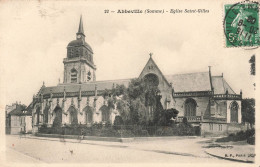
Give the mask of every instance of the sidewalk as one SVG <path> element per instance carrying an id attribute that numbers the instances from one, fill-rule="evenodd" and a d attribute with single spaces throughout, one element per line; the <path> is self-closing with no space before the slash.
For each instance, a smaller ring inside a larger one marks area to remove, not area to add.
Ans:
<path id="1" fill-rule="evenodd" d="M 113 141 L 107 142 L 108 141 L 85 140 L 76 139 L 41 137 L 28 135 L 21 138 L 23 138 L 53 141 L 74 143 L 94 145 L 101 146 L 110 147 L 125 148 L 137 150 L 167 154 L 179 155 L 182 156 L 189 157 L 210 159 L 215 158 L 237 162 L 252 163 L 254 162 L 254 145 L 249 145 L 245 142 L 240 142 L 216 143 L 210 140 L 210 138 L 194 137 L 179 137 L 179 136 L 152 140 L 150 138 L 146 140 L 144 138 L 130 142 L 125 143 Z"/>
<path id="2" fill-rule="evenodd" d="M 240 141 L 242 142 L 235 142 L 219 143 L 215 143 L 211 145 L 212 147 L 210 148 L 208 148 L 204 151 L 208 154 L 215 157 L 232 161 L 248 163 L 254 163 L 255 159 L 255 147 L 256 146 L 247 144 L 245 141 Z"/>
<path id="3" fill-rule="evenodd" d="M 16 163 L 31 163 L 35 164 L 44 163 L 46 163 L 40 160 L 20 152 L 8 147 L 6 147 L 5 156 L 6 156 L 4 161 L 2 162 L 3 164 Z"/>
<path id="4" fill-rule="evenodd" d="M 111 142 L 96 140 L 89 140 L 83 139 L 85 140 L 62 138 L 51 138 L 47 137 L 31 136 L 26 136 L 26 138 L 36 139 L 41 140 L 58 141 L 66 143 L 66 142 L 75 143 L 94 145 L 104 146 L 109 147 L 115 147 L 126 148 L 130 149 L 146 151 L 159 153 L 176 155 L 185 156 L 205 158 L 212 158 L 210 155 L 206 154 L 202 148 L 202 145 L 197 143 L 198 141 L 202 141 L 209 140 L 204 138 L 198 137 L 179 137 L 181 136 L 171 137 L 156 138 L 152 141 L 151 137 L 138 139 L 131 142 L 125 142 L 127 143 L 109 141 Z"/>

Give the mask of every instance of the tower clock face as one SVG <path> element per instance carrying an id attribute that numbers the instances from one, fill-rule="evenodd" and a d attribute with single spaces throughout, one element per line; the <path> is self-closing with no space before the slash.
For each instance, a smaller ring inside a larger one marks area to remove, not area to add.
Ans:
<path id="1" fill-rule="evenodd" d="M 81 35 L 77 35 L 77 38 L 81 38 Z"/>

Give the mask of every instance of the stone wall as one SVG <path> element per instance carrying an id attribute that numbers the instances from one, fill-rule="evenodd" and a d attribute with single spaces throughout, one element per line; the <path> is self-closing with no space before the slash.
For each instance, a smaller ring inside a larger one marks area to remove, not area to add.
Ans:
<path id="1" fill-rule="evenodd" d="M 36 110 L 39 106 L 40 108 L 42 115 L 44 110 L 49 108 L 48 115 L 48 123 L 50 126 L 53 122 L 55 118 L 55 113 L 54 111 L 56 107 L 59 107 L 63 109 L 62 118 L 62 123 L 65 124 L 70 124 L 70 112 L 67 110 L 72 106 L 77 110 L 78 122 L 80 124 L 86 124 L 86 113 L 83 109 L 87 106 L 89 106 L 94 109 L 93 110 L 93 123 L 97 122 L 98 123 L 102 121 L 102 113 L 100 109 L 103 105 L 107 105 L 107 100 L 102 97 L 104 96 L 97 96 L 96 98 L 96 102 L 94 102 L 95 97 L 94 96 L 90 96 L 88 97 L 84 97 L 80 100 L 79 101 L 77 97 L 69 97 L 64 100 L 64 102 L 62 98 L 53 98 L 51 102 L 50 103 L 50 99 L 44 99 L 43 104 L 39 103 L 34 107 L 33 112 L 33 121 L 35 126 L 37 118 Z M 110 115 L 109 119 L 112 124 L 114 120 L 116 115 L 118 115 L 118 111 L 113 110 L 111 112 L 110 110 Z M 44 120 L 43 121 L 43 116 L 40 116 L 40 123 L 42 124 Z"/>
<path id="2" fill-rule="evenodd" d="M 190 98 L 194 99 L 196 101 L 197 105 L 196 112 L 196 116 L 203 116 L 208 110 L 209 112 L 209 97 L 186 97 L 181 98 L 176 98 L 174 99 L 175 103 L 175 106 L 174 106 L 179 112 L 178 116 L 186 116 L 184 115 L 185 113 L 185 101 Z"/>
<path id="3" fill-rule="evenodd" d="M 75 63 L 68 63 L 64 64 L 64 83 L 71 83 L 71 70 L 74 69 L 77 71 L 77 83 L 82 82 L 80 83 L 87 82 L 88 82 L 87 75 L 87 74 L 90 70 L 91 74 L 91 80 L 88 81 L 95 81 L 95 70 L 87 65 L 87 64 L 82 63 L 78 62 L 73 62 Z"/>
<path id="4" fill-rule="evenodd" d="M 215 123 L 211 122 L 213 123 L 201 123 L 201 136 L 223 136 L 228 134 L 227 131 L 227 126 L 229 126 L 225 123 Z"/>
<path id="5" fill-rule="evenodd" d="M 247 127 L 244 125 L 236 123 L 235 124 L 223 123 L 219 123 L 209 122 L 211 123 L 203 122 L 205 123 L 201 123 L 201 136 L 225 136 L 232 133 L 236 133 L 240 131 L 244 131 L 247 130 Z"/>

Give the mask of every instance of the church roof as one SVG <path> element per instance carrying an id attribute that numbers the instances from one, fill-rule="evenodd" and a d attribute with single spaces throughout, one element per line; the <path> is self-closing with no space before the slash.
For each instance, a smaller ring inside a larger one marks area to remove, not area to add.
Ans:
<path id="1" fill-rule="evenodd" d="M 172 83 L 173 88 L 175 92 L 186 92 L 205 91 L 211 91 L 210 79 L 209 72 L 199 72 L 197 73 L 178 74 L 176 75 L 167 75 L 165 76 L 168 81 L 168 82 Z"/>
<path id="2" fill-rule="evenodd" d="M 85 46 L 87 48 L 93 53 L 93 51 L 90 45 L 86 42 L 81 39 L 79 39 L 71 41 L 68 45 L 68 47 L 83 46 Z"/>
<path id="3" fill-rule="evenodd" d="M 122 85 L 122 84 L 126 86 L 127 87 L 130 81 L 130 79 L 120 79 L 122 80 L 117 80 L 99 81 L 95 81 L 79 84 L 70 84 L 72 83 L 66 84 L 60 84 L 57 86 L 49 87 L 45 87 L 42 91 L 41 93 L 44 94 L 50 94 L 51 92 L 54 93 L 59 93 L 64 92 L 64 88 L 66 92 L 78 92 L 81 88 L 81 91 L 94 91 L 95 89 L 95 85 L 97 85 L 97 90 L 99 90 L 112 89 L 114 84 L 115 87 L 118 83 L 118 85 Z"/>
<path id="4" fill-rule="evenodd" d="M 93 51 L 89 44 L 86 42 L 85 43 L 85 39 L 78 39 L 71 41 L 68 45 L 68 47 L 83 46 L 85 46 L 87 48 L 93 53 Z M 83 25 L 82 17 L 81 15 L 80 20 L 79 26 L 77 34 L 81 34 L 84 35 L 85 38 L 84 30 Z"/>
<path id="5" fill-rule="evenodd" d="M 197 73 L 178 74 L 174 75 L 166 75 L 165 77 L 169 83 L 172 83 L 173 88 L 175 92 L 186 92 L 207 91 L 211 91 L 209 72 L 199 72 Z M 48 87 L 43 87 L 40 92 L 41 93 L 43 94 L 58 93 L 64 92 L 64 88 L 66 92 L 78 92 L 81 88 L 81 91 L 94 91 L 95 89 L 95 85 L 97 85 L 97 90 L 100 90 L 111 89 L 118 84 L 119 85 L 123 85 L 128 86 L 131 80 L 132 79 L 122 79 L 118 80 L 111 80 L 99 81 L 95 81 L 79 84 L 70 84 L 72 83 L 66 84 L 59 84 L 58 86 Z M 214 93 L 217 94 L 225 94 L 225 93 L 227 89 L 229 94 L 236 94 L 222 76 L 212 76 L 212 84 L 214 89 Z"/>
<path id="6" fill-rule="evenodd" d="M 227 89 L 228 91 L 228 93 L 231 94 L 236 94 L 225 80 L 223 77 L 224 76 L 212 76 L 212 84 L 214 89 L 214 93 L 217 94 L 225 94 L 226 92 Z"/>

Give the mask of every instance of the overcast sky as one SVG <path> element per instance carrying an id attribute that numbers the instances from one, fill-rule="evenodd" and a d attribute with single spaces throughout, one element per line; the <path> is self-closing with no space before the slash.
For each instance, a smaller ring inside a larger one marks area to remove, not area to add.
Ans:
<path id="1" fill-rule="evenodd" d="M 212 66 L 212 75 L 219 75 L 223 72 L 226 80 L 237 94 L 242 88 L 244 97 L 254 97 L 254 76 L 250 76 L 250 65 L 247 60 L 259 50 L 247 50 L 239 48 L 225 48 L 225 40 L 223 30 L 223 3 L 216 1 L 210 3 L 206 1 L 198 3 L 191 1 L 179 1 L 161 4 L 158 0 L 151 4 L 146 1 L 137 4 L 132 1 L 115 2 L 79 1 L 75 2 L 69 1 L 44 2 L 38 1 L 33 2 L 26 1 L 20 2 L 16 1 L 0 2 L 0 37 L 1 87 L 2 94 L 1 99 L 7 104 L 18 101 L 28 105 L 41 86 L 44 80 L 46 86 L 57 86 L 59 78 L 63 82 L 63 60 L 66 56 L 66 48 L 68 43 L 76 38 L 80 16 L 82 13 L 86 40 L 94 50 L 94 61 L 97 67 L 97 80 L 106 80 L 138 77 L 149 58 L 149 53 L 153 52 L 153 58 L 164 75 L 208 71 L 208 65 Z M 165 13 L 161 14 L 120 14 L 116 13 L 104 14 L 105 9 L 113 10 L 122 9 L 163 9 L 167 10 L 174 9 L 206 9 L 210 12 L 206 14 L 192 14 L 188 13 L 176 14 Z"/>

